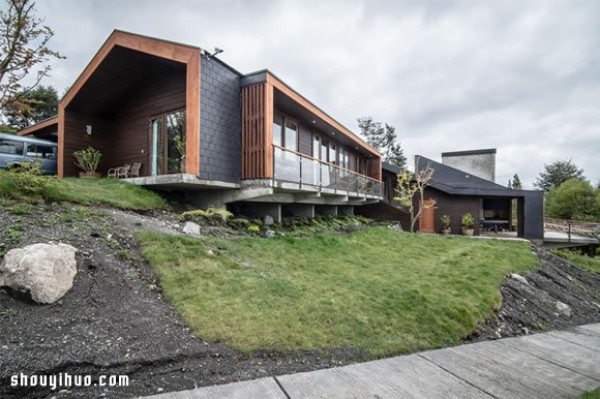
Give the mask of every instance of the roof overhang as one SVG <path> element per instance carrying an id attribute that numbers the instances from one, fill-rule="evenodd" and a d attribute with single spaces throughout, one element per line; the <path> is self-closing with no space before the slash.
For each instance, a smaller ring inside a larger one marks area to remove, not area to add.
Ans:
<path id="1" fill-rule="evenodd" d="M 21 136 L 25 136 L 33 134 L 43 129 L 49 128 L 55 124 L 58 129 L 58 116 L 56 116 L 42 121 L 35 124 L 27 127 L 18 131 L 17 135 Z"/>

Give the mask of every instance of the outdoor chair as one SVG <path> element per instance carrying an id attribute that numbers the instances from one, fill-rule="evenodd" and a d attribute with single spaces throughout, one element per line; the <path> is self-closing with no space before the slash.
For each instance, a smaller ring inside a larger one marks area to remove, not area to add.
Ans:
<path id="1" fill-rule="evenodd" d="M 125 166 L 117 168 L 116 177 L 120 179 L 123 178 L 127 178 L 129 175 L 132 165 L 130 164 L 126 164 Z"/>
<path id="2" fill-rule="evenodd" d="M 139 177 L 141 167 L 142 163 L 140 162 L 134 162 L 131 166 L 131 168 L 126 177 Z"/>

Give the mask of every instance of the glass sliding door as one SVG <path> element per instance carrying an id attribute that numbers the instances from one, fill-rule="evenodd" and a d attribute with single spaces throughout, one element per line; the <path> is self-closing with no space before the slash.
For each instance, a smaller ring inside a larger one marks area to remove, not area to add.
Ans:
<path id="1" fill-rule="evenodd" d="M 150 118 L 150 171 L 152 176 L 167 174 L 172 174 L 183 173 L 185 169 L 185 110 L 180 110 Z"/>

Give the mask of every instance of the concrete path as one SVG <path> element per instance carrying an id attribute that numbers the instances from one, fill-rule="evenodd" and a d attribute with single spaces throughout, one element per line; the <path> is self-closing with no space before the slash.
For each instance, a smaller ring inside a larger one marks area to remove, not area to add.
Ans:
<path id="1" fill-rule="evenodd" d="M 464 345 L 342 367 L 202 388 L 189 391 L 173 392 L 149 397 L 155 399 L 234 398 L 238 399 L 271 398 L 483 398 L 577 398 L 583 393 L 600 387 L 600 323 L 582 326 L 566 331 L 559 331 Z"/>

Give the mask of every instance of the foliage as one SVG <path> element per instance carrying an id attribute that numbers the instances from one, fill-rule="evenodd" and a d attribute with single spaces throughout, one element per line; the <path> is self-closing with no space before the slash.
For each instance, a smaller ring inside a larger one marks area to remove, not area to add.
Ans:
<path id="1" fill-rule="evenodd" d="M 461 225 L 464 227 L 469 228 L 473 228 L 475 224 L 474 218 L 472 214 L 470 213 L 466 213 L 462 215 L 461 220 Z"/>
<path id="2" fill-rule="evenodd" d="M 406 166 L 407 159 L 401 146 L 397 141 L 397 136 L 394 127 L 387 124 L 383 125 L 379 122 L 375 122 L 372 117 L 363 117 L 357 119 L 362 136 L 368 141 L 366 142 L 382 153 L 384 161 L 404 169 Z"/>
<path id="3" fill-rule="evenodd" d="M 450 228 L 451 220 L 450 216 L 445 214 L 440 217 L 440 221 L 442 226 L 442 229 L 446 230 L 446 229 Z"/>
<path id="4" fill-rule="evenodd" d="M 47 26 L 43 25 L 43 19 L 35 18 L 35 3 L 31 0 L 7 0 L 7 9 L 0 12 L 0 65 L 0 109 L 4 109 L 9 106 L 27 106 L 23 101 L 25 95 L 33 90 L 46 75 L 47 77 L 51 68 L 49 63 L 50 59 L 59 59 L 64 57 L 46 46 L 55 33 Z M 34 77 L 30 77 L 32 73 L 36 73 Z"/>
<path id="5" fill-rule="evenodd" d="M 95 173 L 97 169 L 101 159 L 102 155 L 99 151 L 90 146 L 88 149 L 75 151 L 73 154 L 76 159 L 76 166 L 88 173 Z"/>
<path id="6" fill-rule="evenodd" d="M 397 176 L 397 184 L 395 188 L 395 200 L 399 201 L 401 205 L 408 209 L 411 217 L 410 231 L 413 232 L 416 222 L 420 217 L 425 203 L 424 194 L 425 187 L 427 186 L 435 170 L 428 163 L 425 168 L 418 170 L 414 174 L 407 170 L 401 171 Z M 415 213 L 414 196 L 418 193 L 419 195 L 419 204 Z M 418 158 L 417 159 L 415 165 L 419 165 Z"/>
<path id="7" fill-rule="evenodd" d="M 38 195 L 28 193 L 17 186 L 10 172 L 0 170 L 0 198 L 14 198 L 22 201 L 37 202 L 41 198 L 48 201 L 76 203 L 86 205 L 104 205 L 123 209 L 140 210 L 147 210 L 163 208 L 167 205 L 163 198 L 156 193 L 135 185 L 124 183 L 116 179 L 87 179 L 69 178 L 59 179 L 52 177 L 36 176 L 37 179 L 41 179 L 46 182 Z"/>
<path id="8" fill-rule="evenodd" d="M 16 192 L 24 194 L 25 196 L 38 197 L 47 186 L 49 182 L 48 178 L 41 175 L 41 162 L 36 162 L 34 163 L 24 163 L 16 167 L 10 168 L 7 173 L 8 178 L 14 187 Z"/>
<path id="9" fill-rule="evenodd" d="M 552 253 L 582 268 L 598 273 L 600 273 L 600 254 L 594 257 L 585 255 L 583 255 L 576 250 L 562 249 L 554 249 Z"/>
<path id="10" fill-rule="evenodd" d="M 51 86 L 39 86 L 34 89 L 24 94 L 19 102 L 6 106 L 3 112 L 7 119 L 8 125 L 18 129 L 22 129 L 41 121 L 55 116 L 58 112 L 58 103 L 59 101 L 57 91 Z"/>
<path id="11" fill-rule="evenodd" d="M 600 220 L 600 208 L 597 207 L 598 190 L 594 189 L 590 183 L 584 180 L 576 179 L 570 179 L 555 187 L 551 188 L 547 195 L 546 202 L 546 215 L 550 217 L 564 219 L 588 221 L 595 220 Z"/>
<path id="12" fill-rule="evenodd" d="M 518 175 L 518 174 L 515 173 L 513 177 L 512 181 L 509 179 L 507 187 L 510 189 L 521 190 L 522 188 L 522 184 Z"/>
<path id="13" fill-rule="evenodd" d="M 541 173 L 534 183 L 534 187 L 538 188 L 545 191 L 549 191 L 553 187 L 558 187 L 564 182 L 570 179 L 584 179 L 583 174 L 584 173 L 583 169 L 579 169 L 571 160 L 566 161 L 557 161 L 549 165 L 545 165 L 545 171 Z"/>
<path id="14" fill-rule="evenodd" d="M 199 223 L 203 223 L 205 222 L 211 225 L 225 225 L 229 219 L 234 215 L 225 208 L 216 208 L 210 207 L 205 210 L 200 209 L 191 211 L 184 212 L 181 216 L 182 220 L 187 221 L 191 221 Z"/>
<path id="15" fill-rule="evenodd" d="M 18 130 L 6 124 L 0 124 L 0 133 L 11 134 L 16 134 Z"/>
<path id="16" fill-rule="evenodd" d="M 455 344 L 474 330 L 479 323 L 491 316 L 501 303 L 500 283 L 510 272 L 521 273 L 535 266 L 537 260 L 526 243 L 490 240 L 470 240 L 459 237 L 420 236 L 394 231 L 386 227 L 373 227 L 349 234 L 326 234 L 309 237 L 282 236 L 267 240 L 260 238 L 221 239 L 207 236 L 201 239 L 146 233 L 139 234 L 143 253 L 156 271 L 165 297 L 180 311 L 193 331 L 204 339 L 229 344 L 241 350 L 290 350 L 344 348 L 363 350 L 366 357 L 375 357 Z"/>

